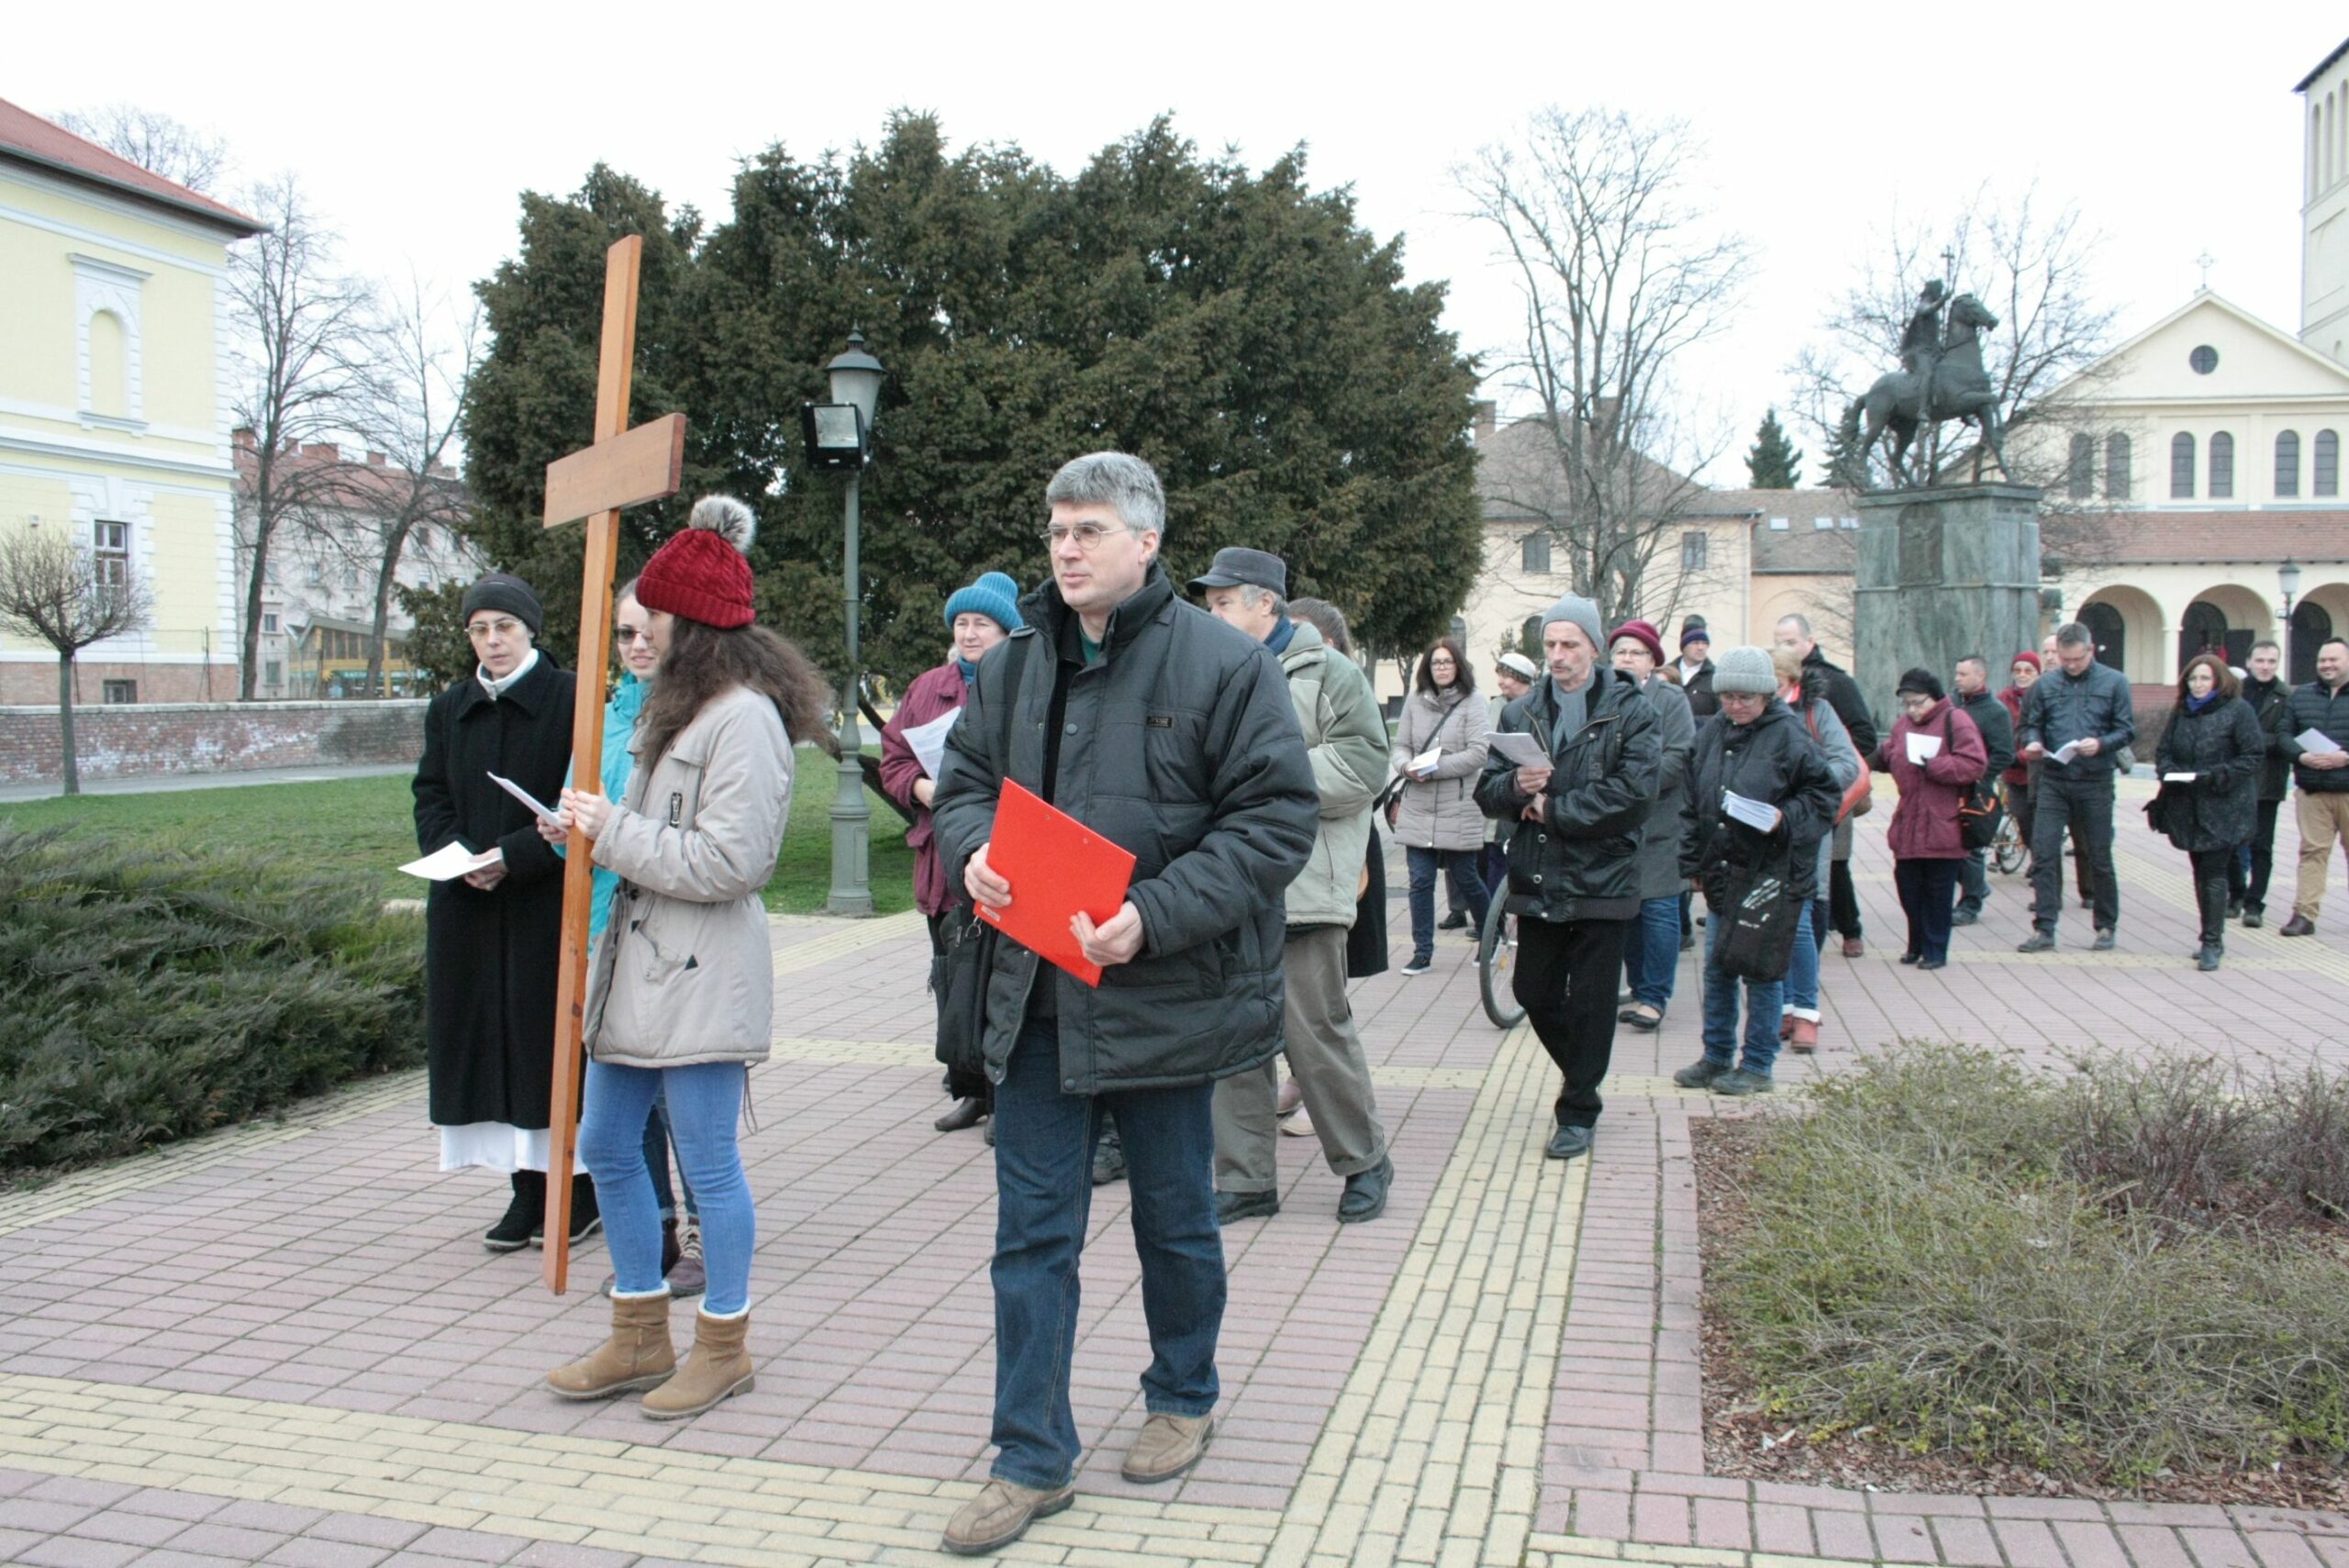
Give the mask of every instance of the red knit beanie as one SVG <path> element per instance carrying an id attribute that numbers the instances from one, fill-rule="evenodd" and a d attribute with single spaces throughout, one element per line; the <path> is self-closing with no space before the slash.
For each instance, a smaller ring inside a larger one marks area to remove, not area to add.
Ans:
<path id="1" fill-rule="evenodd" d="M 696 503 L 685 528 L 667 540 L 650 560 L 636 581 L 636 599 L 647 609 L 665 612 L 720 628 L 735 628 L 753 621 L 752 574 L 744 555 L 755 533 L 756 518 L 748 505 L 729 496 L 711 495 Z"/>

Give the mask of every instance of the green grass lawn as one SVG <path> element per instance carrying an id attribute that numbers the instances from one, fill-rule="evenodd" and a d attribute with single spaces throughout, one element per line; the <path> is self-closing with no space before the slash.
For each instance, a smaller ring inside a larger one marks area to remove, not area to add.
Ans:
<path id="1" fill-rule="evenodd" d="M 302 860 L 377 865 L 385 897 L 418 897 L 427 884 L 395 869 L 417 855 L 409 780 L 401 775 L 301 784 L 276 784 L 0 804 L 0 820 L 27 830 L 60 823 L 129 837 L 152 837 L 280 853 Z M 830 809 L 838 778 L 837 767 L 819 751 L 800 749 L 794 804 L 775 876 L 764 891 L 768 908 L 785 913 L 820 913 L 830 887 Z M 904 842 L 904 822 L 885 801 L 867 791 L 872 815 L 870 874 L 876 914 L 896 913 L 912 906 L 912 854 Z"/>

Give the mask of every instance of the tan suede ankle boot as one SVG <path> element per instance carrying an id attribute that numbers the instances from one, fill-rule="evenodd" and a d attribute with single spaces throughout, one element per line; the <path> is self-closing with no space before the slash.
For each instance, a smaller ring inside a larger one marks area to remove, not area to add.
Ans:
<path id="1" fill-rule="evenodd" d="M 673 1377 L 644 1396 L 642 1412 L 652 1420 L 673 1420 L 698 1415 L 734 1395 L 754 1388 L 753 1364 L 744 1347 L 750 1320 L 747 1312 L 729 1318 L 716 1318 L 697 1312 L 695 1342 L 690 1353 Z"/>
<path id="2" fill-rule="evenodd" d="M 612 1331 L 608 1340 L 584 1359 L 556 1368 L 546 1376 L 550 1387 L 559 1396 L 573 1400 L 600 1399 L 633 1390 L 654 1388 L 668 1379 L 677 1363 L 668 1328 L 671 1299 L 665 1288 L 657 1294 L 638 1297 L 616 1296 L 612 1298 Z"/>

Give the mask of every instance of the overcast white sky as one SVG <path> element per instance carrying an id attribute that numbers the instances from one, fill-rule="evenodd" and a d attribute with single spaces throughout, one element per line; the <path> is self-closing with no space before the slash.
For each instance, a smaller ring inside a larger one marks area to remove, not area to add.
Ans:
<path id="1" fill-rule="evenodd" d="M 1787 368 L 1864 253 L 1898 215 L 1937 214 L 1987 176 L 2078 203 L 2099 231 L 2098 280 L 2132 332 L 2186 301 L 2207 248 L 2213 288 L 2289 331 L 2298 328 L 2300 178 L 2298 81 L 2349 32 L 2349 14 L 2316 0 L 2263 0 L 2223 14 L 2051 0 L 2028 7 L 1621 5 L 1557 4 L 1308 8 L 1213 0 L 1155 6 L 645 4 L 529 6 L 425 0 L 384 9 L 129 3 L 109 7 L 102 30 L 71 6 L 39 6 L 9 18 L 0 95 L 43 115 L 130 100 L 226 136 L 248 175 L 294 169 L 364 270 L 462 288 L 511 251 L 518 191 L 570 192 L 598 159 L 721 219 L 736 160 L 778 139 L 801 157 L 874 138 L 894 106 L 936 110 L 952 141 L 1008 140 L 1064 171 L 1164 109 L 1206 150 L 1233 147 L 1254 166 L 1302 142 L 1315 186 L 1352 185 L 1363 222 L 1381 239 L 1402 232 L 1411 277 L 1450 281 L 1449 323 L 1470 350 L 1504 346 L 1515 322 L 1512 295 L 1476 228 L 1457 219 L 1449 171 L 1546 102 L 1687 117 L 1709 146 L 1701 178 L 1721 218 L 1757 247 L 1745 317 L 1683 371 L 1686 384 L 1734 421 L 1738 452 L 1766 404 L 1787 400 Z M 859 24 L 852 37 L 822 37 L 826 18 Z M 1707 477 L 1742 484 L 1736 462 Z"/>

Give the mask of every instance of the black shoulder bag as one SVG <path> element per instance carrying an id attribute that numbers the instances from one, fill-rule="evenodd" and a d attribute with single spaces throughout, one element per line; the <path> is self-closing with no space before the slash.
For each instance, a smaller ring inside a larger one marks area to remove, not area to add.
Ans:
<path id="1" fill-rule="evenodd" d="M 952 1071 L 984 1076 L 986 995 L 999 938 L 995 927 L 979 918 L 961 889 L 952 889 L 953 901 L 941 917 L 938 951 L 933 955 L 930 984 L 938 1010 L 935 1058 Z M 1006 701 L 998 736 L 999 754 L 1007 767 L 1027 648 L 1035 638 L 1016 638 L 1005 659 Z"/>
<path id="2" fill-rule="evenodd" d="M 1970 851 L 1987 850 L 1994 843 L 2003 817 L 2003 806 L 1995 779 L 1987 774 L 1970 785 L 1957 810 L 1962 845 Z M 1944 751 L 1954 746 L 1953 706 L 1944 711 Z"/>

